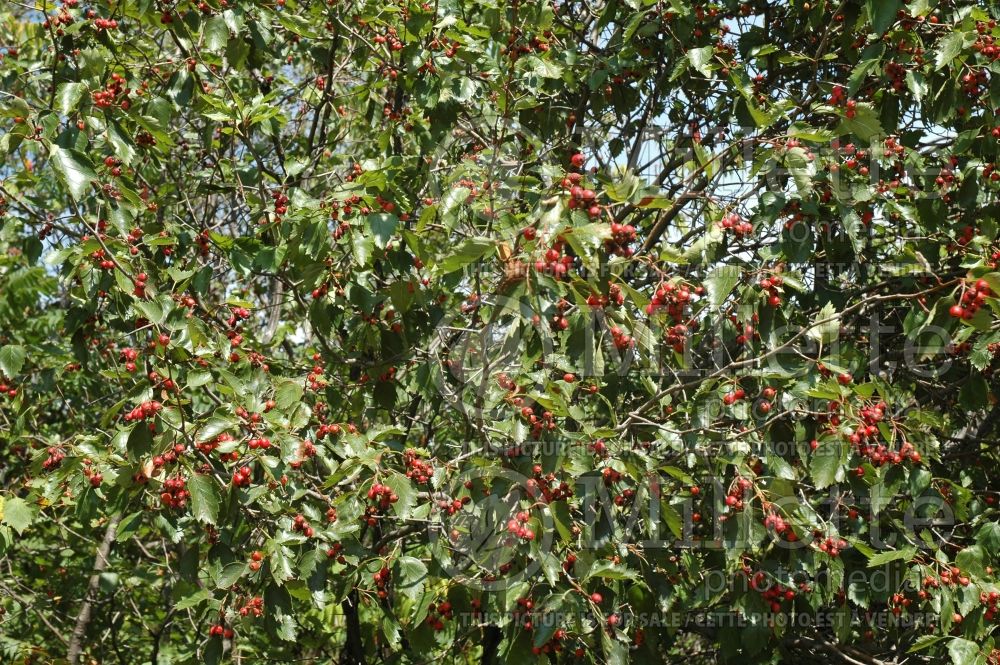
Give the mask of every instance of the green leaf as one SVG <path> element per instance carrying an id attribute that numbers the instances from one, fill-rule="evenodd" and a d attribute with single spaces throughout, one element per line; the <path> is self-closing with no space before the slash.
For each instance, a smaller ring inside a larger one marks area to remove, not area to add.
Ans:
<path id="1" fill-rule="evenodd" d="M 628 648 L 605 630 L 601 630 L 601 637 L 602 647 L 607 665 L 627 665 L 630 661 L 628 653 Z"/>
<path id="2" fill-rule="evenodd" d="M 380 213 L 372 213 L 367 218 L 367 223 L 374 237 L 375 245 L 380 248 L 384 248 L 390 240 L 397 228 L 399 220 L 395 215 Z"/>
<path id="3" fill-rule="evenodd" d="M 976 662 L 980 654 L 980 649 L 977 643 L 963 638 L 955 637 L 948 646 L 948 651 L 954 665 L 971 665 Z"/>
<path id="4" fill-rule="evenodd" d="M 83 154 L 75 150 L 71 150 L 52 145 L 50 149 L 50 159 L 53 166 L 74 199 L 80 199 L 89 189 L 90 185 L 98 176 L 91 161 Z"/>
<path id="5" fill-rule="evenodd" d="M 929 634 L 922 635 L 917 638 L 912 646 L 908 649 L 907 653 L 912 653 L 923 650 L 947 638 L 946 636 Z"/>
<path id="6" fill-rule="evenodd" d="M 821 442 L 819 446 L 812 454 L 810 461 L 810 471 L 817 489 L 822 489 L 831 485 L 836 482 L 838 474 L 843 468 L 846 463 L 849 452 L 847 445 L 839 440 L 826 440 Z"/>
<path id="7" fill-rule="evenodd" d="M 193 515 L 199 521 L 214 525 L 217 521 L 219 509 L 219 495 L 214 481 L 210 476 L 202 474 L 194 474 L 188 479 L 187 488 L 191 496 L 191 506 Z"/>
<path id="8" fill-rule="evenodd" d="M 464 205 L 470 194 L 471 190 L 465 187 L 450 188 L 447 193 L 443 196 L 437 210 L 442 223 L 450 229 L 456 220 L 462 205 Z M 421 224 L 423 221 L 423 217 L 421 217 Z"/>
<path id="9" fill-rule="evenodd" d="M 689 60 L 693 68 L 706 77 L 712 78 L 712 71 L 709 66 L 714 54 L 714 46 L 708 45 L 703 47 L 690 49 L 687 54 Z"/>
<path id="10" fill-rule="evenodd" d="M 374 248 L 374 241 L 373 237 L 356 231 L 351 234 L 353 252 L 357 265 L 364 267 L 369 265 Z"/>
<path id="11" fill-rule="evenodd" d="M 212 599 L 212 593 L 207 589 L 202 589 L 186 596 L 174 604 L 173 609 L 179 611 L 197 607 L 208 600 Z"/>
<path id="12" fill-rule="evenodd" d="M 953 32 L 938 42 L 936 49 L 937 53 L 935 61 L 935 69 L 940 69 L 949 64 L 969 45 L 973 44 L 974 38 L 966 33 L 962 32 Z"/>
<path id="13" fill-rule="evenodd" d="M 497 243 L 494 239 L 474 237 L 466 239 L 456 248 L 436 265 L 436 269 L 439 274 L 446 274 L 461 269 L 486 255 L 491 249 L 495 248 Z"/>
<path id="14" fill-rule="evenodd" d="M 396 588 L 411 599 L 416 600 L 422 595 L 428 572 L 426 565 L 419 559 L 411 556 L 401 556 L 398 561 L 400 571 L 398 583 Z"/>
<path id="15" fill-rule="evenodd" d="M 58 86 L 56 95 L 57 109 L 64 115 L 68 115 L 76 108 L 88 88 L 83 82 L 66 82 Z"/>
<path id="16" fill-rule="evenodd" d="M 897 13 L 902 6 L 901 0 L 866 0 L 866 4 L 868 9 L 868 14 L 875 32 L 880 35 L 886 32 L 886 30 L 896 22 L 897 18 Z"/>
<path id="17" fill-rule="evenodd" d="M 287 409 L 298 403 L 301 399 L 304 391 L 303 387 L 299 382 L 292 380 L 285 380 L 278 385 L 275 391 L 274 398 L 276 407 L 281 410 Z"/>
<path id="18" fill-rule="evenodd" d="M 16 497 L 2 501 L 2 497 L 0 497 L 0 523 L 6 524 L 12 528 L 21 536 L 24 531 L 34 520 L 35 512 L 34 508 L 23 499 Z"/>
<path id="19" fill-rule="evenodd" d="M 236 427 L 236 421 L 228 416 L 213 416 L 203 425 L 199 429 L 195 440 L 200 443 L 215 438 L 220 434 L 232 428 Z"/>
<path id="20" fill-rule="evenodd" d="M 919 103 L 926 97 L 930 90 L 929 84 L 922 73 L 912 70 L 907 70 L 906 75 L 906 81 L 908 88 L 913 95 L 915 100 Z"/>
<path id="21" fill-rule="evenodd" d="M 842 134 L 850 133 L 856 135 L 862 142 L 868 142 L 877 137 L 884 136 L 885 132 L 881 125 L 878 112 L 869 104 L 858 104 L 855 109 L 853 118 L 844 117 L 837 129 L 837 133 Z"/>
<path id="22" fill-rule="evenodd" d="M 705 280 L 704 284 L 708 292 L 709 300 L 713 308 L 719 308 L 730 294 L 739 282 L 741 277 L 741 271 L 738 266 L 728 265 L 722 265 L 712 271 Z"/>
<path id="23" fill-rule="evenodd" d="M 550 60 L 541 58 L 534 56 L 528 56 L 527 61 L 529 70 L 536 75 L 542 78 L 558 79 L 562 76 L 563 70 L 560 65 Z"/>
<path id="24" fill-rule="evenodd" d="M 229 588 L 236 584 L 246 571 L 247 565 L 242 562 L 232 562 L 225 566 L 219 573 L 215 580 L 217 587 L 221 589 Z"/>
<path id="25" fill-rule="evenodd" d="M 914 557 L 917 548 L 910 546 L 898 550 L 882 551 L 877 553 L 870 557 L 867 564 L 868 568 L 873 568 L 881 566 L 894 561 L 908 561 Z"/>
<path id="26" fill-rule="evenodd" d="M 224 18 L 221 14 L 212 17 L 206 22 L 204 30 L 205 48 L 210 51 L 217 52 L 226 47 L 229 39 L 229 29 Z"/>
<path id="27" fill-rule="evenodd" d="M 839 315 L 836 309 L 832 303 L 827 303 L 815 316 L 812 324 L 806 333 L 809 337 L 823 343 L 828 343 L 834 340 L 838 337 L 840 328 Z"/>
<path id="28" fill-rule="evenodd" d="M 10 379 L 15 378 L 21 371 L 27 355 L 26 350 L 23 346 L 17 345 L 6 345 L 0 349 L 0 370 Z"/>

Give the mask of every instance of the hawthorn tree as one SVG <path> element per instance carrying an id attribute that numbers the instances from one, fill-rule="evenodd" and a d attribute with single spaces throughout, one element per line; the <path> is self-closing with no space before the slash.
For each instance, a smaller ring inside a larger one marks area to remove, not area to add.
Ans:
<path id="1" fill-rule="evenodd" d="M 45 0 L 3 3 L 0 28 L 0 660 L 19 663 L 308 663 L 747 662 L 998 662 L 997 505 L 998 205 L 1000 13 L 992 2 L 964 0 L 621 1 Z"/>

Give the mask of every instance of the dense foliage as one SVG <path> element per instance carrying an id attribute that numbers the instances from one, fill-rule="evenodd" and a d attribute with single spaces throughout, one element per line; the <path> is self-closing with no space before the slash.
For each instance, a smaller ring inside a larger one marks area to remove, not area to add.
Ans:
<path id="1" fill-rule="evenodd" d="M 730 0 L 701 5 L 677 0 L 92 0 L 26 1 L 0 7 L 0 661 L 7 663 L 367 663 L 692 662 L 998 663 L 994 632 L 1000 623 L 996 467 L 1000 463 L 998 214 L 1000 121 L 1000 12 L 991 2 L 963 0 Z"/>

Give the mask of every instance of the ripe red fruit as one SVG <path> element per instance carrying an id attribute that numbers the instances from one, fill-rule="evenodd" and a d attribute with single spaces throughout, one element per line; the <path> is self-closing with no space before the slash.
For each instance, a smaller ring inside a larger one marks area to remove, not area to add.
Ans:
<path id="1" fill-rule="evenodd" d="M 573 383 L 576 379 L 575 375 L 571 373 L 568 373 L 564 374 L 563 379 L 566 383 Z"/>
<path id="2" fill-rule="evenodd" d="M 840 384 L 845 385 L 850 384 L 853 380 L 852 374 L 844 372 L 838 375 L 837 379 Z"/>
<path id="3" fill-rule="evenodd" d="M 570 159 L 571 164 L 575 168 L 580 168 L 584 165 L 585 161 L 585 157 L 580 153 L 575 153 Z"/>
<path id="4" fill-rule="evenodd" d="M 522 230 L 522 234 L 525 239 L 530 241 L 535 239 L 536 235 L 536 230 L 532 227 L 527 227 Z"/>
<path id="5" fill-rule="evenodd" d="M 595 592 L 595 593 L 591 594 L 590 599 L 593 603 L 598 604 L 600 604 L 603 600 L 603 596 L 602 598 L 601 594 Z"/>
<path id="6" fill-rule="evenodd" d="M 958 304 L 950 306 L 949 313 L 953 318 L 961 318 L 964 316 L 965 312 L 964 308 Z"/>

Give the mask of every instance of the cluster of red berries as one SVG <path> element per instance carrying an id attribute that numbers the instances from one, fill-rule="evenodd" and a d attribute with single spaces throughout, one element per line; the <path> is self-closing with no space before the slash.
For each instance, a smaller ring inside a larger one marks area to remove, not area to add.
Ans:
<path id="1" fill-rule="evenodd" d="M 755 325 L 759 320 L 758 316 L 755 312 L 751 319 L 753 323 L 740 324 L 734 314 L 729 318 L 739 333 L 735 338 L 735 342 L 740 345 L 744 345 L 754 339 L 760 339 L 760 334 Z"/>
<path id="2" fill-rule="evenodd" d="M 220 624 L 216 624 L 211 627 L 209 632 L 210 636 L 217 637 L 215 636 L 222 637 L 226 639 L 232 639 L 234 633 L 232 629 L 226 628 Z"/>
<path id="3" fill-rule="evenodd" d="M 104 161 L 105 166 L 110 169 L 110 172 L 113 177 L 119 177 L 121 174 L 121 170 L 120 166 L 123 162 L 121 160 L 113 156 L 107 156 Z"/>
<path id="4" fill-rule="evenodd" d="M 554 502 L 572 497 L 574 493 L 572 487 L 565 481 L 557 482 L 554 473 L 543 474 L 541 465 L 533 465 L 533 477 L 526 481 L 526 489 L 529 496 L 536 498 L 541 495 L 545 503 L 549 504 Z"/>
<path id="5" fill-rule="evenodd" d="M 847 541 L 830 536 L 824 537 L 821 532 L 816 531 L 813 536 L 818 542 L 818 549 L 832 557 L 837 557 L 841 551 L 846 549 L 848 545 Z"/>
<path id="6" fill-rule="evenodd" d="M 272 445 L 271 441 L 266 438 L 255 438 L 249 440 L 247 445 L 250 450 L 255 450 L 259 449 L 264 450 L 269 449 Z"/>
<path id="7" fill-rule="evenodd" d="M 249 318 L 251 314 L 250 310 L 244 307 L 233 306 L 230 308 L 231 314 L 227 322 L 230 327 L 235 327 L 238 323 L 238 322 Z"/>
<path id="8" fill-rule="evenodd" d="M 303 515 L 297 514 L 294 518 L 292 527 L 293 531 L 300 532 L 306 537 L 309 538 L 313 537 L 314 533 L 313 529 Z"/>
<path id="9" fill-rule="evenodd" d="M 125 79 L 120 74 L 113 73 L 110 81 L 105 88 L 92 92 L 92 98 L 94 105 L 100 108 L 109 108 L 115 105 L 118 101 L 119 96 L 126 97 L 130 93 L 129 89 L 124 87 Z M 123 99 L 120 103 L 121 107 L 127 110 L 129 104 L 127 99 Z"/>
<path id="10" fill-rule="evenodd" d="M 626 258 L 630 257 L 634 254 L 634 250 L 631 245 L 637 240 L 637 230 L 632 224 L 621 224 L 617 222 L 612 222 L 610 226 L 611 233 L 611 237 L 604 240 L 604 246 L 606 251 L 610 254 Z"/>
<path id="11" fill-rule="evenodd" d="M 314 444 L 311 441 L 305 440 L 298 446 L 298 458 L 290 463 L 290 467 L 294 469 L 300 468 L 303 463 L 313 457 L 317 454 L 317 450 Z"/>
<path id="12" fill-rule="evenodd" d="M 53 470 L 59 467 L 65 458 L 65 454 L 57 447 L 49 447 L 47 451 L 48 455 L 42 464 L 43 469 L 47 471 Z"/>
<path id="13" fill-rule="evenodd" d="M 987 607 L 983 617 L 988 621 L 996 620 L 1000 615 L 997 608 L 998 602 L 1000 599 L 1000 592 L 994 591 L 988 592 L 980 592 L 980 602 Z"/>
<path id="14" fill-rule="evenodd" d="M 587 303 L 591 308 L 598 309 L 613 304 L 620 307 L 624 302 L 624 295 L 619 284 L 610 284 L 608 290 L 608 296 L 595 293 L 590 294 L 587 299 Z"/>
<path id="15" fill-rule="evenodd" d="M 912 603 L 912 599 L 907 597 L 902 593 L 894 593 L 890 598 L 888 602 L 891 611 L 894 615 L 899 616 L 905 608 L 909 607 Z M 923 592 L 926 597 L 926 592 Z"/>
<path id="16" fill-rule="evenodd" d="M 552 276 L 557 279 L 564 278 L 567 274 L 574 261 L 574 257 L 567 254 L 563 255 L 564 247 L 563 240 L 557 240 L 544 254 L 542 259 L 536 260 L 534 264 L 535 270 L 540 273 L 544 273 Z"/>
<path id="17" fill-rule="evenodd" d="M 963 284 L 962 294 L 958 302 L 950 307 L 949 314 L 953 317 L 968 320 L 974 317 L 977 312 L 987 299 L 993 295 L 989 284 L 984 279 L 980 279 L 971 284 L 967 282 Z"/>
<path id="18" fill-rule="evenodd" d="M 742 400 L 746 397 L 746 393 L 744 389 L 740 387 L 736 387 L 735 389 L 723 395 L 722 401 L 724 405 L 729 406 L 733 405 L 736 401 Z"/>
<path id="19" fill-rule="evenodd" d="M 390 487 L 379 483 L 374 483 L 370 488 L 367 494 L 369 500 L 375 502 L 380 510 L 386 510 L 390 508 L 392 504 L 396 503 L 399 497 Z"/>
<path id="20" fill-rule="evenodd" d="M 997 23 L 994 19 L 987 22 L 977 21 L 976 27 L 979 37 L 972 47 L 976 51 L 980 53 L 989 60 L 994 61 L 1000 59 L 1000 48 L 995 43 L 995 39 L 992 35 L 986 34 L 994 29 Z"/>
<path id="21" fill-rule="evenodd" d="M 766 529 L 773 529 L 776 534 L 781 535 L 787 535 L 789 540 L 794 541 L 795 534 L 790 525 L 779 515 L 773 512 L 768 512 L 764 519 L 763 523 Z"/>
<path id="22" fill-rule="evenodd" d="M 74 21 L 73 16 L 68 12 L 67 7 L 60 7 L 58 13 L 51 16 L 47 16 L 45 21 L 42 23 L 42 27 L 47 30 L 53 26 L 57 28 L 56 32 L 57 36 L 63 36 L 64 33 L 60 26 L 64 26 L 72 24 Z"/>
<path id="23" fill-rule="evenodd" d="M 873 465 L 877 467 L 888 463 L 899 464 L 906 460 L 919 464 L 923 458 L 910 442 L 904 442 L 898 451 L 890 451 L 883 443 L 873 447 L 863 445 L 859 447 L 859 453 L 869 459 Z"/>
<path id="24" fill-rule="evenodd" d="M 287 213 L 287 207 L 289 200 L 287 196 L 280 190 L 277 190 L 271 193 L 271 197 L 273 201 L 274 209 L 274 213 L 277 218 L 279 218 Z"/>
<path id="25" fill-rule="evenodd" d="M 450 500 L 446 498 L 442 498 L 437 501 L 437 507 L 442 511 L 446 513 L 450 516 L 458 512 L 465 505 L 471 502 L 471 496 L 466 496 L 461 499 L 454 499 Z"/>
<path id="26" fill-rule="evenodd" d="M 752 484 L 750 480 L 740 476 L 731 486 L 724 500 L 725 505 L 737 511 L 743 510 L 744 506 L 744 496 L 747 490 L 751 488 Z"/>
<path id="27" fill-rule="evenodd" d="M 550 639 L 540 646 L 532 646 L 532 653 L 535 655 L 559 653 L 563 650 L 563 646 L 562 642 L 567 638 L 567 631 L 561 627 L 555 630 Z"/>
<path id="28" fill-rule="evenodd" d="M 155 468 L 159 469 L 169 463 L 171 464 L 176 462 L 178 455 L 182 455 L 185 451 L 185 444 L 177 443 L 164 454 L 155 456 L 152 461 Z"/>
<path id="29" fill-rule="evenodd" d="M 434 467 L 429 461 L 425 461 L 418 457 L 416 451 L 412 449 L 408 449 L 404 451 L 404 462 L 406 466 L 406 476 L 418 483 L 428 483 L 434 474 Z"/>
<path id="30" fill-rule="evenodd" d="M 255 572 L 259 570 L 262 564 L 263 556 L 263 552 L 256 550 L 251 555 L 251 560 L 249 563 L 249 568 Z"/>
<path id="31" fill-rule="evenodd" d="M 893 62 L 888 62 L 885 67 L 884 70 L 886 77 L 890 79 L 892 88 L 897 92 L 902 91 L 905 87 L 905 78 L 907 70 L 903 65 Z"/>
<path id="32" fill-rule="evenodd" d="M 94 260 L 98 268 L 105 270 L 112 270 L 115 266 L 115 262 L 105 257 L 107 252 L 102 248 L 100 248 L 91 253 L 90 257 Z"/>
<path id="33" fill-rule="evenodd" d="M 720 223 L 721 228 L 733 231 L 737 237 L 743 237 L 753 233 L 753 226 L 749 221 L 743 220 L 740 216 L 735 213 L 727 213 L 722 219 Z"/>
<path id="34" fill-rule="evenodd" d="M 544 411 L 541 416 L 536 415 L 532 406 L 522 406 L 520 415 L 528 421 L 531 426 L 531 434 L 532 438 L 538 439 L 544 431 L 553 431 L 558 428 L 551 411 Z M 520 397 L 514 399 L 520 402 Z"/>
<path id="35" fill-rule="evenodd" d="M 989 78 L 985 70 L 980 70 L 976 72 L 969 72 L 960 77 L 960 80 L 963 92 L 970 98 L 977 98 L 982 95 L 989 85 Z"/>
<path id="36" fill-rule="evenodd" d="M 526 525 L 530 520 L 531 516 L 529 511 L 524 510 L 516 513 L 507 523 L 507 532 L 525 541 L 532 541 L 535 537 L 535 532 Z"/>
<path id="37" fill-rule="evenodd" d="M 976 233 L 976 229 L 970 225 L 966 225 L 961 229 L 961 233 L 955 244 L 948 245 L 949 251 L 954 250 L 956 246 L 961 247 L 965 247 L 972 241 Z"/>
<path id="38" fill-rule="evenodd" d="M 377 594 L 380 599 L 385 599 L 387 596 L 386 587 L 390 580 L 391 576 L 390 570 L 384 566 L 373 574 L 373 579 L 378 590 Z"/>
<path id="39" fill-rule="evenodd" d="M 346 558 L 341 553 L 343 549 L 343 545 L 339 542 L 335 542 L 327 549 L 326 553 L 327 557 L 331 559 L 336 558 L 338 563 L 342 565 L 346 563 Z"/>
<path id="40" fill-rule="evenodd" d="M 583 210 L 592 218 L 597 218 L 601 215 L 602 209 L 596 202 L 597 196 L 596 192 L 588 188 L 584 188 L 577 184 L 572 184 L 572 178 L 567 178 L 571 183 L 569 190 L 570 198 L 567 204 L 568 209 L 579 209 Z"/>
<path id="41" fill-rule="evenodd" d="M 763 572 L 759 571 L 751 575 L 748 568 L 744 567 L 744 573 L 750 575 L 750 579 L 750 585 L 753 590 L 760 594 L 763 599 L 769 606 L 772 612 L 776 613 L 782 610 L 781 602 L 785 601 L 790 601 L 794 600 L 796 593 L 792 588 L 777 583 L 771 584 Z"/>
<path id="42" fill-rule="evenodd" d="M 428 607 L 428 613 L 425 620 L 435 631 L 442 631 L 444 628 L 444 621 L 453 618 L 453 608 L 450 602 L 446 601 L 438 604 L 431 603 Z"/>
<path id="43" fill-rule="evenodd" d="M 160 402 L 153 400 L 143 402 L 129 411 L 124 417 L 125 421 L 129 422 L 133 421 L 146 420 L 153 417 L 162 410 L 163 406 Z"/>
<path id="44" fill-rule="evenodd" d="M 88 479 L 92 487 L 97 488 L 103 483 L 103 476 L 92 468 L 93 462 L 89 459 L 84 459 L 83 462 L 84 467 L 83 472 L 84 477 Z"/>
<path id="45" fill-rule="evenodd" d="M 162 491 L 160 495 L 161 502 L 164 507 L 173 508 L 184 508 L 190 495 L 186 487 L 186 479 L 180 476 L 175 476 L 164 481 Z"/>
<path id="46" fill-rule="evenodd" d="M 558 331 L 563 331 L 569 328 L 569 320 L 565 315 L 566 310 L 570 308 L 570 303 L 564 299 L 560 299 L 556 304 L 557 313 L 552 318 L 550 324 L 552 329 Z"/>
<path id="47" fill-rule="evenodd" d="M 142 298 L 146 298 L 146 291 L 145 293 L 147 277 L 146 273 L 139 273 L 135 278 L 133 294 L 137 297 Z"/>
<path id="48" fill-rule="evenodd" d="M 251 615 L 258 618 L 262 616 L 264 612 L 264 603 L 263 598 L 259 596 L 255 596 L 240 608 L 239 612 L 241 616 L 246 617 Z"/>
<path id="49" fill-rule="evenodd" d="M 317 430 L 317 438 L 321 438 L 329 436 L 339 436 L 343 430 L 339 424 L 321 424 Z"/>
<path id="50" fill-rule="evenodd" d="M 199 442 L 197 445 L 198 448 L 203 454 L 208 455 L 225 443 L 233 441 L 233 436 L 227 432 L 224 432 L 211 439 Z"/>
<path id="51" fill-rule="evenodd" d="M 105 30 L 117 30 L 119 26 L 117 19 L 94 18 L 93 23 L 95 27 L 98 31 Z"/>
<path id="52" fill-rule="evenodd" d="M 667 282 L 660 285 L 657 289 L 646 308 L 646 313 L 651 315 L 664 309 L 668 315 L 675 323 L 682 322 L 686 317 L 685 312 L 692 299 L 692 290 L 688 284 Z M 704 292 L 702 287 L 695 287 L 693 294 L 698 295 Z"/>
<path id="53" fill-rule="evenodd" d="M 612 337 L 612 342 L 618 351 L 624 351 L 633 348 L 635 345 L 635 339 L 623 331 L 617 326 L 613 326 L 610 330 Z"/>
<path id="54" fill-rule="evenodd" d="M 249 466 L 242 466 L 234 472 L 232 479 L 232 484 L 237 487 L 246 487 L 250 485 L 252 480 L 252 471 Z"/>
<path id="55" fill-rule="evenodd" d="M 767 293 L 768 299 L 768 304 L 773 307 L 777 307 L 781 305 L 782 301 L 779 289 L 783 286 L 783 278 L 779 275 L 773 275 L 769 277 L 763 278 L 758 282 L 758 286 Z"/>
<path id="56" fill-rule="evenodd" d="M 601 475 L 603 481 L 606 486 L 610 487 L 619 481 L 622 477 L 621 473 L 609 466 L 602 468 Z"/>
<path id="57" fill-rule="evenodd" d="M 319 354 L 314 354 L 313 359 L 316 363 L 313 367 L 311 371 L 307 376 L 307 381 L 311 390 L 318 391 L 324 388 L 328 384 L 322 377 L 324 370 L 323 363 Z"/>
<path id="58" fill-rule="evenodd" d="M 136 369 L 136 364 L 135 362 L 138 356 L 138 351 L 130 347 L 120 350 L 120 359 L 125 360 L 125 369 L 129 372 L 134 372 Z"/>

